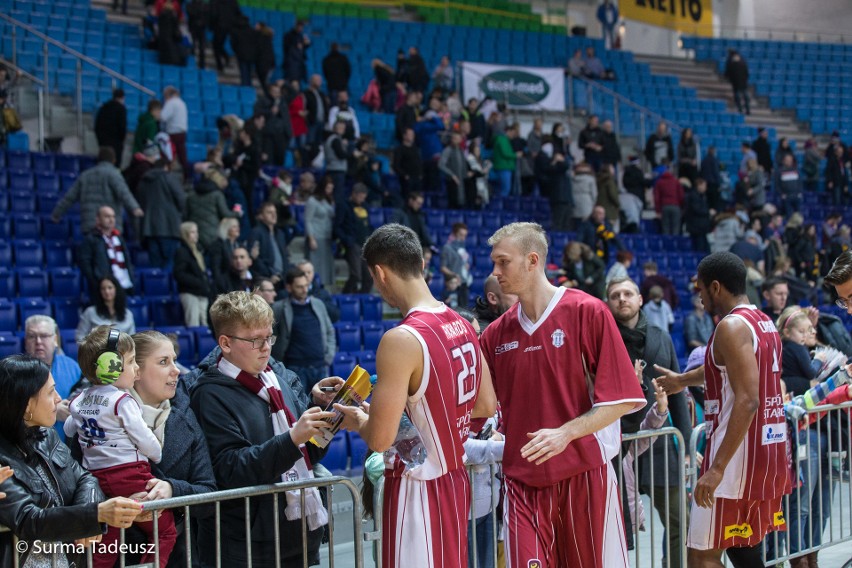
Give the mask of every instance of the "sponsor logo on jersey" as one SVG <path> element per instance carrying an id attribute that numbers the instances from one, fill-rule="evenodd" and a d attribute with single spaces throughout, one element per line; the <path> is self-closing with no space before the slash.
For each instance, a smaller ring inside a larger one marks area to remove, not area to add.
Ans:
<path id="1" fill-rule="evenodd" d="M 541 561 L 537 559 L 532 559 L 528 561 L 528 568 L 541 568 Z"/>
<path id="2" fill-rule="evenodd" d="M 728 539 L 736 537 L 745 538 L 752 536 L 753 530 L 751 526 L 747 522 L 739 525 L 731 525 L 725 526 L 724 535 L 725 539 Z"/>
<path id="3" fill-rule="evenodd" d="M 780 423 L 775 424 L 768 424 L 763 426 L 762 431 L 762 445 L 767 445 L 785 442 L 787 438 L 786 424 Z"/>
<path id="4" fill-rule="evenodd" d="M 705 400 L 704 404 L 704 408 L 705 414 L 719 414 L 719 400 Z"/>
<path id="5" fill-rule="evenodd" d="M 505 343 L 496 347 L 495 354 L 499 354 L 507 352 L 518 348 L 519 346 L 518 340 L 513 342 Z"/>
<path id="6" fill-rule="evenodd" d="M 552 343 L 554 347 L 559 348 L 563 346 L 565 341 L 565 335 L 564 330 L 558 329 L 551 334 Z"/>
<path id="7" fill-rule="evenodd" d="M 539 345 L 535 346 L 532 346 L 525 348 L 524 352 L 529 352 L 541 350 L 543 349 L 543 346 Z"/>
<path id="8" fill-rule="evenodd" d="M 776 512 L 773 516 L 773 525 L 777 527 L 785 525 L 786 523 L 783 511 L 778 511 L 780 512 Z"/>

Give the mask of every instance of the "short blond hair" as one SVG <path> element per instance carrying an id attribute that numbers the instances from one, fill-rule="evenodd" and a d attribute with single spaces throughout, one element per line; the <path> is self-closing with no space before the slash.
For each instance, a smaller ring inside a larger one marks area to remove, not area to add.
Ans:
<path id="1" fill-rule="evenodd" d="M 240 328 L 247 328 L 271 326 L 274 320 L 272 309 L 260 296 L 244 291 L 236 291 L 220 295 L 210 308 L 210 317 L 214 331 L 217 337 L 231 333 Z"/>
<path id="2" fill-rule="evenodd" d="M 225 240 L 228 238 L 228 233 L 232 225 L 233 226 L 239 226 L 240 222 L 236 219 L 231 217 L 226 217 L 221 220 L 218 227 L 218 235 L 220 239 Z"/>
<path id="3" fill-rule="evenodd" d="M 535 252 L 539 255 L 543 263 L 547 261 L 548 250 L 547 237 L 545 231 L 539 224 L 530 222 L 516 222 L 504 226 L 497 230 L 488 240 L 488 244 L 492 247 L 506 239 L 512 239 L 515 244 L 519 247 L 524 255 Z"/>
<path id="4" fill-rule="evenodd" d="M 180 224 L 180 231 L 181 239 L 185 241 L 188 239 L 189 232 L 193 229 L 198 230 L 198 225 L 193 221 L 186 221 Z"/>

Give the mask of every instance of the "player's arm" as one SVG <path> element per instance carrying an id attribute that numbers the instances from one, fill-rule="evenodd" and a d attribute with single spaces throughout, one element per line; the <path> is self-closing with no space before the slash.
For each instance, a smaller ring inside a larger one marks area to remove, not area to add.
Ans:
<path id="1" fill-rule="evenodd" d="M 487 361 L 482 353 L 480 358 L 481 380 L 476 402 L 472 412 L 472 418 L 489 418 L 495 414 L 497 405 L 497 400 Z"/>
<path id="2" fill-rule="evenodd" d="M 714 345 L 716 361 L 727 368 L 729 383 L 733 392 L 733 406 L 726 433 L 716 450 L 715 459 L 698 482 L 694 491 L 696 504 L 709 508 L 713 502 L 715 490 L 721 482 L 725 469 L 745 437 L 760 406 L 759 391 L 759 371 L 755 355 L 752 332 L 746 324 L 736 318 L 727 318 L 720 323 L 717 329 Z"/>
<path id="3" fill-rule="evenodd" d="M 668 395 L 675 394 L 682 391 L 684 388 L 692 386 L 704 386 L 704 366 L 702 365 L 685 373 L 679 373 L 663 367 L 659 365 L 654 365 L 655 370 L 663 374 L 655 378 L 655 379 Z"/>
<path id="4" fill-rule="evenodd" d="M 568 444 L 575 440 L 594 433 L 600 431 L 636 408 L 636 403 L 631 401 L 620 403 L 594 406 L 588 411 L 582 415 L 569 421 L 558 428 L 541 430 L 527 434 L 530 440 L 521 450 L 521 456 L 529 461 L 539 465 L 544 462 L 564 451 Z"/>
<path id="5" fill-rule="evenodd" d="M 411 390 L 415 391 L 421 385 L 412 383 L 412 378 L 422 366 L 423 354 L 422 347 L 412 334 L 402 329 L 394 329 L 387 332 L 381 339 L 376 356 L 376 367 L 378 379 L 374 388 L 368 414 L 358 407 L 335 405 L 346 417 L 343 426 L 348 429 L 358 431 L 371 450 L 381 452 L 387 450 L 395 440 L 406 402 Z"/>

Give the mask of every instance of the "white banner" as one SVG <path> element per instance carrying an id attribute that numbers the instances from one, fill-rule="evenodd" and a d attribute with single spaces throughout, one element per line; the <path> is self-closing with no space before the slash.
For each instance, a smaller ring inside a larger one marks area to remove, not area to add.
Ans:
<path id="1" fill-rule="evenodd" d="M 462 62 L 463 93 L 465 100 L 474 97 L 481 99 L 487 96 L 498 102 L 505 102 L 512 108 L 534 110 L 565 111 L 564 81 L 564 70 L 560 68 L 525 67 Z"/>

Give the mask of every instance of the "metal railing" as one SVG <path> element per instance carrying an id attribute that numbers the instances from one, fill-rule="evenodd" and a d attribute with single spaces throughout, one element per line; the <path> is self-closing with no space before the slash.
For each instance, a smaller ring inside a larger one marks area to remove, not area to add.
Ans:
<path id="1" fill-rule="evenodd" d="M 38 127 L 38 138 L 42 146 L 45 139 L 46 128 L 45 117 L 45 92 L 46 86 L 43 80 L 36 77 L 13 62 L 1 57 L 0 58 L 0 64 L 4 65 L 7 69 L 11 70 L 30 81 L 35 85 L 38 99 L 38 109 L 37 113 Z M 17 84 L 14 88 L 21 88 Z M 20 109 L 16 109 L 18 110 L 20 114 Z"/>
<path id="2" fill-rule="evenodd" d="M 125 88 L 132 89 L 150 97 L 156 97 L 156 93 L 130 78 L 100 63 L 94 59 L 48 36 L 35 28 L 16 19 L 0 11 L 0 21 L 4 21 L 11 25 L 12 54 L 11 59 L 15 67 L 19 69 L 18 60 L 18 34 L 22 33 L 26 36 L 32 36 L 42 41 L 42 75 L 41 82 L 44 100 L 44 107 L 49 113 L 51 92 L 50 73 L 50 46 L 57 48 L 63 53 L 76 58 L 76 86 L 74 94 L 75 104 L 77 133 L 82 144 L 84 136 L 83 109 L 83 64 L 88 65 L 96 70 L 109 76 L 112 80 L 113 90 L 120 84 Z M 40 142 L 44 145 L 44 138 L 42 134 Z"/>
<path id="3" fill-rule="evenodd" d="M 765 40 L 825 43 L 839 43 L 844 44 L 852 40 L 852 35 L 840 33 L 833 31 L 754 26 L 732 26 L 713 24 L 691 26 L 681 35 L 699 35 L 730 39 Z"/>

